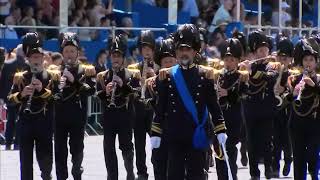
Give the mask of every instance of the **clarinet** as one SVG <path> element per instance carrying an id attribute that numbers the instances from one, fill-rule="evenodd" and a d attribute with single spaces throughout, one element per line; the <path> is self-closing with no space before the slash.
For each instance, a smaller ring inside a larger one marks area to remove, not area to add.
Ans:
<path id="1" fill-rule="evenodd" d="M 301 106 L 302 102 L 301 99 L 302 91 L 304 90 L 305 86 L 305 82 L 303 82 L 303 79 L 308 76 L 309 70 L 308 72 L 309 68 L 308 66 L 304 71 L 303 74 L 302 78 L 299 83 L 303 83 L 301 88 L 300 89 L 297 97 L 294 102 L 296 102 L 294 103 L 298 106 Z"/>
<path id="2" fill-rule="evenodd" d="M 69 70 L 71 66 L 70 65 L 71 59 L 68 59 L 66 64 L 65 65 L 64 71 Z M 63 93 L 63 89 L 64 89 L 62 85 L 60 83 L 59 90 L 60 88 L 60 93 Z M 66 76 L 64 74 L 61 76 Z"/>
<path id="3" fill-rule="evenodd" d="M 117 87 L 117 83 L 113 80 L 112 79 L 112 83 L 113 85 L 111 94 L 110 103 L 108 106 L 109 108 L 113 108 L 116 107 L 115 100 L 115 94 Z M 114 76 L 116 76 L 116 74 L 117 74 L 119 70 L 118 68 L 114 68 L 113 71 L 113 78 L 114 80 Z"/>
<path id="4" fill-rule="evenodd" d="M 25 109 L 23 111 L 24 113 L 29 114 L 33 111 L 31 111 L 31 106 L 32 100 L 34 93 L 35 89 L 33 87 L 32 93 L 28 98 L 28 99 Z M 37 71 L 38 71 L 36 67 L 35 67 L 31 68 L 32 77 L 31 82 L 31 83 L 36 79 L 36 75 Z"/>
<path id="5" fill-rule="evenodd" d="M 147 76 L 147 71 L 146 73 L 148 66 L 148 64 L 147 59 L 144 59 L 143 64 L 142 77 L 140 82 L 141 86 L 141 99 L 143 100 L 145 99 L 145 95 L 146 89 L 145 83 Z"/>

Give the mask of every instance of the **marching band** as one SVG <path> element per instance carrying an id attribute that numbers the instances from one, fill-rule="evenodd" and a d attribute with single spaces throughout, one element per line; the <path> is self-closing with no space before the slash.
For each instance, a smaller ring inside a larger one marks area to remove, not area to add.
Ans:
<path id="1" fill-rule="evenodd" d="M 69 143 L 72 165 L 71 172 L 74 180 L 81 180 L 84 169 L 82 167 L 88 96 L 96 95 L 102 102 L 103 142 L 104 157 L 108 180 L 118 180 L 118 161 L 116 153 L 115 141 L 117 135 L 128 180 L 150 180 L 146 164 L 146 134 L 150 136 L 152 155 L 151 159 L 155 180 L 208 180 L 209 167 L 214 159 L 219 180 L 237 180 L 237 164 L 238 150 L 237 146 L 241 141 L 241 161 L 243 165 L 249 164 L 251 180 L 260 180 L 259 163 L 263 163 L 266 179 L 279 178 L 281 155 L 284 151 L 284 166 L 281 174 L 288 177 L 293 162 L 294 180 L 304 180 L 309 172 L 312 180 L 318 180 L 320 143 L 320 108 L 319 104 L 320 88 L 320 76 L 317 71 L 320 36 L 302 39 L 294 46 L 287 37 L 281 36 L 276 44 L 277 53 L 271 53 L 273 43 L 261 30 L 254 30 L 249 35 L 247 44 L 246 37 L 240 32 L 234 32 L 232 38 L 227 39 L 221 54 L 221 60 L 210 59 L 204 50 L 206 41 L 205 32 L 191 24 L 183 24 L 170 36 L 157 42 L 152 31 L 142 31 L 138 39 L 137 45 L 143 57 L 141 62 L 125 67 L 125 58 L 127 51 L 127 38 L 120 34 L 110 40 L 107 47 L 110 53 L 111 68 L 96 74 L 94 66 L 79 62 L 80 41 L 77 34 L 69 32 L 61 33 L 59 41 L 63 61 L 60 66 L 52 65 L 45 69 L 43 45 L 38 33 L 27 33 L 22 40 L 22 47 L 25 63 L 5 64 L 0 81 L 0 105 L 6 102 L 8 109 L 8 120 L 14 121 L 15 111 L 19 117 L 19 130 L 17 134 L 20 156 L 21 180 L 33 180 L 33 149 L 35 148 L 42 179 L 47 180 L 52 179 L 52 167 L 55 160 L 57 180 L 68 180 L 68 145 Z M 6 149 L 10 150 L 12 142 L 12 132 L 8 132 Z M 137 176 L 134 172 L 134 155 L 136 159 Z"/>

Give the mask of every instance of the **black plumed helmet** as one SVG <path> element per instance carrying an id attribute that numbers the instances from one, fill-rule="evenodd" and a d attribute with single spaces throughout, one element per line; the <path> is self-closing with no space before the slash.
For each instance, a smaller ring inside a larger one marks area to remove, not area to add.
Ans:
<path id="1" fill-rule="evenodd" d="M 29 56 L 34 53 L 43 53 L 43 48 L 42 50 L 43 42 L 42 40 L 36 32 L 30 32 L 23 36 L 22 41 L 22 46 L 24 54 L 28 57 Z"/>
<path id="2" fill-rule="evenodd" d="M 120 53 L 124 56 L 126 55 L 127 49 L 127 40 L 125 36 L 121 34 L 120 34 L 116 36 L 114 40 L 111 39 L 109 42 L 109 44 L 108 48 L 111 54 L 112 53 L 118 52 Z"/>
<path id="3" fill-rule="evenodd" d="M 248 37 L 248 41 L 249 47 L 251 52 L 255 52 L 259 47 L 263 47 L 264 46 L 270 48 L 270 41 L 264 33 L 260 30 L 256 30 L 252 32 L 251 32 Z"/>
<path id="4" fill-rule="evenodd" d="M 238 31 L 239 30 L 237 30 L 233 32 L 232 37 L 233 38 L 235 38 L 239 40 L 243 48 L 243 53 L 245 54 L 247 51 L 247 42 L 246 37 L 243 33 Z"/>
<path id="5" fill-rule="evenodd" d="M 169 38 L 162 40 L 157 43 L 156 47 L 157 50 L 155 54 L 155 63 L 159 65 L 160 67 L 161 63 L 161 60 L 166 57 L 175 57 L 175 51 L 174 42 L 172 38 Z"/>
<path id="6" fill-rule="evenodd" d="M 61 33 L 59 37 L 60 46 L 61 50 L 62 51 L 64 47 L 69 46 L 69 45 L 74 46 L 78 49 L 80 48 L 80 41 L 76 33 L 70 32 L 64 32 L 66 33 Z"/>
<path id="7" fill-rule="evenodd" d="M 179 25 L 177 32 L 176 32 L 174 37 L 175 43 L 175 47 L 177 48 L 184 47 L 188 47 L 192 48 L 197 51 L 199 51 L 201 47 L 200 38 L 200 34 L 196 26 L 192 24 L 184 24 L 180 26 Z"/>
<path id="8" fill-rule="evenodd" d="M 221 53 L 221 57 L 224 58 L 228 56 L 230 56 L 240 59 L 243 54 L 242 55 L 243 51 L 243 48 L 241 43 L 238 39 L 234 38 L 229 38 L 231 39 L 226 40 L 226 49 L 225 47 Z"/>
<path id="9" fill-rule="evenodd" d="M 297 65 L 301 65 L 302 67 L 302 61 L 304 57 L 305 56 L 309 55 L 313 55 L 315 57 L 316 61 L 318 61 L 317 58 L 318 54 L 312 47 L 308 42 L 306 39 L 302 39 L 298 41 L 298 42 L 294 48 L 293 54 L 294 60 L 294 64 Z"/>
<path id="10" fill-rule="evenodd" d="M 138 47 L 140 50 L 141 52 L 142 47 L 146 45 L 152 47 L 150 48 L 155 49 L 155 44 L 156 44 L 153 32 L 149 30 L 143 30 L 138 38 L 137 44 L 138 42 Z"/>
<path id="11" fill-rule="evenodd" d="M 277 44 L 277 55 L 280 56 L 285 56 L 292 57 L 293 55 L 293 51 L 294 47 L 292 42 L 288 38 L 283 36 L 283 37 L 280 38 Z"/>

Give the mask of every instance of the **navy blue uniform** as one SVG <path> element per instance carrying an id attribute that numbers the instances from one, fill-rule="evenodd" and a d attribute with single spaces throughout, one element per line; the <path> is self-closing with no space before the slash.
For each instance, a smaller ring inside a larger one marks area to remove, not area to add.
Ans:
<path id="1" fill-rule="evenodd" d="M 72 173 L 74 179 L 81 179 L 81 175 L 83 171 L 82 166 L 84 144 L 83 142 L 84 138 L 84 134 L 86 122 L 87 104 L 87 97 L 95 93 L 95 83 L 90 76 L 86 76 L 84 68 L 79 64 L 77 64 L 72 67 L 69 70 L 75 78 L 73 83 L 67 81 L 67 84 L 61 93 L 58 87 L 59 82 L 55 82 L 55 97 L 56 101 L 55 106 L 55 127 L 54 131 L 55 143 L 55 152 L 56 172 L 58 180 L 66 180 L 68 177 L 68 171 L 67 162 L 68 150 L 67 146 L 69 137 L 70 152 L 72 156 L 72 164 L 73 162 Z"/>
<path id="2" fill-rule="evenodd" d="M 310 175 L 313 180 L 318 180 L 319 164 L 320 136 L 319 129 L 320 125 L 319 108 L 319 75 L 310 78 L 315 82 L 316 86 L 314 87 L 308 86 L 307 83 L 302 91 L 301 100 L 302 104 L 299 106 L 293 101 L 292 108 L 292 114 L 291 119 L 289 124 L 292 143 L 293 156 L 294 166 L 294 180 L 306 179 L 307 164 Z M 293 77 L 292 84 L 292 89 L 299 83 L 303 76 L 303 74 Z M 288 99 L 293 99 L 292 94 L 288 94 Z"/>
<path id="3" fill-rule="evenodd" d="M 15 130 L 17 135 L 16 138 L 18 137 L 18 130 L 16 127 L 16 122 L 17 118 L 18 110 L 19 107 L 15 104 L 7 101 L 7 97 L 9 93 L 12 86 L 14 74 L 18 71 L 22 71 L 22 70 L 26 69 L 26 66 L 24 58 L 18 55 L 17 59 L 10 60 L 6 61 L 5 62 L 3 66 L 0 78 L 0 99 L 3 99 L 7 105 L 8 115 L 7 119 L 5 136 L 7 148 L 9 145 L 10 147 L 13 142 L 13 141 L 14 134 Z M 18 141 L 18 140 L 16 139 L 15 143 L 16 146 Z"/>
<path id="4" fill-rule="evenodd" d="M 186 109 L 178 92 L 169 69 L 165 69 L 163 73 L 168 73 L 167 78 L 158 80 L 159 81 L 158 86 L 159 100 L 156 107 L 156 115 L 152 124 L 151 136 L 158 136 L 165 139 L 168 144 L 168 180 L 184 180 L 186 171 L 187 179 L 194 179 L 201 180 L 206 178 L 204 172 L 206 161 L 206 155 L 207 149 L 197 149 L 193 147 L 193 136 L 195 131 L 196 125 L 193 120 L 191 115 Z M 209 77 L 212 72 L 202 67 L 193 64 L 187 69 L 183 69 L 180 65 L 179 68 L 182 68 L 182 74 L 196 107 L 199 115 L 199 119 L 201 119 L 206 105 L 212 117 L 212 121 L 208 120 L 204 126 L 205 130 L 210 138 L 215 133 L 225 132 L 225 125 L 221 110 L 219 106 L 214 88 L 213 78 Z M 215 127 L 213 129 L 213 123 Z"/>
<path id="5" fill-rule="evenodd" d="M 228 91 L 228 95 L 219 99 L 219 101 L 224 117 L 227 129 L 226 133 L 228 137 L 226 144 L 226 149 L 229 157 L 229 161 L 233 178 L 235 180 L 237 179 L 237 170 L 238 168 L 236 163 L 237 159 L 238 150 L 236 146 L 240 141 L 242 120 L 241 115 L 241 99 L 242 95 L 247 91 L 248 86 L 247 82 L 244 82 L 240 79 L 242 75 L 236 70 L 225 72 L 218 77 L 218 83 L 220 87 Z M 218 178 L 220 180 L 227 180 L 228 178 L 227 167 L 224 159 L 220 160 L 221 159 L 216 158 L 216 166 Z"/>
<path id="6" fill-rule="evenodd" d="M 280 107 L 276 107 L 275 112 L 275 116 L 273 124 L 274 128 L 272 129 L 274 130 L 273 139 L 274 148 L 273 149 L 273 163 L 272 167 L 275 175 L 279 175 L 280 166 L 281 154 L 282 150 L 284 153 L 284 158 L 285 164 L 289 166 L 289 168 L 292 161 L 292 150 L 289 135 L 289 127 L 288 125 L 290 113 L 291 113 L 288 101 L 284 99 L 283 103 Z M 280 85 L 285 88 L 285 92 L 280 95 L 282 99 L 288 92 L 288 87 L 287 82 L 289 75 L 290 77 L 290 72 L 288 71 L 284 71 L 281 78 Z"/>
<path id="7" fill-rule="evenodd" d="M 101 100 L 104 108 L 103 113 L 104 119 L 103 123 L 104 133 L 104 152 L 106 168 L 108 173 L 108 180 L 118 180 L 118 164 L 115 145 L 115 141 L 116 135 L 118 135 L 119 143 L 119 147 L 122 153 L 124 160 L 124 164 L 127 171 L 127 180 L 134 180 L 133 164 L 133 160 L 134 152 L 132 140 L 132 124 L 133 110 L 132 105 L 130 99 L 137 90 L 136 88 L 139 86 L 139 77 L 135 76 L 130 70 L 123 68 L 116 74 L 121 78 L 123 82 L 123 86 L 121 87 L 117 86 L 115 93 L 115 100 L 114 98 L 115 107 L 110 107 L 111 95 L 107 95 L 105 90 L 104 90 L 108 83 L 112 82 L 113 75 L 114 71 L 110 70 L 107 70 L 98 74 L 97 78 L 98 84 L 98 96 Z M 140 72 L 135 72 L 139 75 Z"/>
<path id="8" fill-rule="evenodd" d="M 274 96 L 273 89 L 275 77 L 275 72 L 267 68 L 267 64 L 262 63 L 260 64 L 253 64 L 251 68 L 252 68 L 252 72 L 249 79 L 249 87 L 247 93 L 247 97 L 244 103 L 245 116 L 247 133 L 248 143 L 248 149 L 250 172 L 251 177 L 260 177 L 260 171 L 258 167 L 258 163 L 260 159 L 260 157 L 264 157 L 265 172 L 266 176 L 270 177 L 272 172 L 271 166 L 272 164 L 272 131 L 274 114 Z"/>
<path id="9" fill-rule="evenodd" d="M 133 125 L 134 131 L 134 142 L 136 154 L 136 158 L 137 174 L 143 177 L 148 177 L 146 162 L 146 153 L 145 149 L 146 143 L 146 134 L 150 132 L 151 124 L 153 116 L 153 109 L 145 104 L 144 102 L 140 101 L 140 99 L 136 99 L 134 102 L 135 114 L 134 127 Z M 141 75 L 143 74 L 143 60 L 142 62 L 132 65 L 129 66 L 129 68 L 132 67 L 136 69 L 140 69 Z M 154 63 L 148 63 L 148 67 L 153 68 L 156 72 L 156 66 L 158 66 Z M 146 90 L 145 96 L 149 99 L 150 96 Z"/>
<path id="10" fill-rule="evenodd" d="M 33 180 L 33 151 L 35 146 L 38 163 L 40 167 L 42 179 L 47 180 L 51 179 L 52 161 L 53 155 L 52 132 L 52 103 L 49 101 L 52 95 L 49 82 L 50 76 L 47 71 L 36 74 L 36 78 L 42 82 L 42 89 L 39 93 L 36 89 L 31 102 L 31 113 L 25 113 L 24 111 L 29 97 L 21 97 L 21 93 L 24 87 L 31 84 L 32 74 L 29 70 L 23 73 L 16 73 L 15 78 L 17 81 L 13 86 L 8 98 L 12 102 L 20 105 L 20 108 L 18 112 L 20 124 L 19 142 L 20 150 L 21 180 Z"/>

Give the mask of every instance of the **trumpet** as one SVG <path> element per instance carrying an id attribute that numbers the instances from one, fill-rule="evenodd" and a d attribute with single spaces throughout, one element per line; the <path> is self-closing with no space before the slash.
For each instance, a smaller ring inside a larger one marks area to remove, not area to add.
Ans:
<path id="1" fill-rule="evenodd" d="M 279 75 L 274 86 L 274 93 L 275 97 L 279 102 L 277 105 L 277 107 L 280 107 L 282 105 L 283 101 L 284 100 L 280 97 L 280 93 L 276 91 L 276 88 L 280 86 L 281 81 L 284 70 L 285 69 L 283 63 L 280 68 Z"/>
<path id="2" fill-rule="evenodd" d="M 33 87 L 32 93 L 28 98 L 28 99 L 25 109 L 22 111 L 26 114 L 30 114 L 32 112 L 31 110 L 31 106 L 32 100 L 34 93 L 35 89 Z M 36 78 L 36 74 L 38 71 L 37 67 L 32 67 L 31 70 L 32 75 L 31 84 Z"/>
<path id="3" fill-rule="evenodd" d="M 113 108 L 116 107 L 115 100 L 115 94 L 117 87 L 117 83 L 113 80 L 112 81 L 113 85 L 111 94 L 110 103 L 108 106 L 109 108 Z M 116 76 L 116 73 L 117 75 L 119 69 L 118 68 L 114 68 L 113 71 L 113 78 L 114 80 L 114 76 Z"/>
<path id="4" fill-rule="evenodd" d="M 296 102 L 294 103 L 298 106 L 301 106 L 302 102 L 301 99 L 302 91 L 304 90 L 305 86 L 304 78 L 308 76 L 309 70 L 308 72 L 309 68 L 308 66 L 303 72 L 303 74 L 302 78 L 299 83 L 299 84 L 302 83 L 302 85 L 300 89 L 297 97 L 294 102 Z"/>

